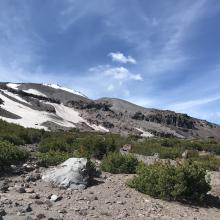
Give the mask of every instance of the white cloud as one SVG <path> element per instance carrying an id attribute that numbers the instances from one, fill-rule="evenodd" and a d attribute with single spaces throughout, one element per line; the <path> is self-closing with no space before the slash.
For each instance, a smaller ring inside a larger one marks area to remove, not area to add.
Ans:
<path id="1" fill-rule="evenodd" d="M 110 54 L 109 52 L 109 56 L 113 59 L 111 60 L 116 62 L 123 63 L 129 63 L 136 64 L 136 61 L 133 57 L 129 56 L 126 57 L 123 53 L 119 52 L 111 52 Z"/>
<path id="2" fill-rule="evenodd" d="M 122 81 L 131 80 L 139 81 L 143 80 L 142 76 L 139 74 L 135 74 L 131 72 L 126 68 L 121 66 L 122 67 L 113 67 L 109 65 L 100 65 L 96 67 L 94 67 L 89 69 L 89 71 L 97 73 L 101 73 L 105 76 L 109 76 L 116 80 Z"/>

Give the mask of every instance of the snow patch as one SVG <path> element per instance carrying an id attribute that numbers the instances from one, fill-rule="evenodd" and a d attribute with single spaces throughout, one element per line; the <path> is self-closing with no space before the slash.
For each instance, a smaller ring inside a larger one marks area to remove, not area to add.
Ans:
<path id="1" fill-rule="evenodd" d="M 85 119 L 81 117 L 79 112 L 72 108 L 64 106 L 63 104 L 57 104 L 55 103 L 43 102 L 48 104 L 53 105 L 56 111 L 56 115 L 48 112 L 35 110 L 30 107 L 24 105 L 15 101 L 14 101 L 0 93 L 0 98 L 5 102 L 0 107 L 12 113 L 21 117 L 21 119 L 15 119 L 7 118 L 0 116 L 0 118 L 10 123 L 15 123 L 20 125 L 24 127 L 34 128 L 41 129 L 43 128 L 47 130 L 47 127 L 40 125 L 43 123 L 49 121 L 57 124 L 61 126 L 66 127 L 73 128 L 76 124 L 84 122 L 85 123 L 92 128 L 97 131 L 106 132 L 110 131 L 109 130 L 100 125 L 96 125 L 90 124 Z M 13 98 L 17 98 L 16 99 L 20 98 L 20 101 L 24 102 L 24 100 L 17 96 L 13 94 Z M 58 116 L 59 118 L 54 117 L 54 116 Z"/>
<path id="2" fill-rule="evenodd" d="M 77 123 L 85 120 L 79 116 L 78 117 L 78 112 L 77 112 L 73 109 L 71 109 L 62 105 L 58 107 L 55 103 L 54 105 L 56 106 L 57 115 L 61 117 L 64 119 L 63 120 L 55 119 L 54 114 L 42 111 L 38 111 L 26 106 L 16 102 L 8 98 L 1 94 L 0 93 L 0 97 L 4 102 L 4 103 L 1 107 L 6 110 L 21 117 L 21 119 L 15 119 L 5 118 L 1 116 L 0 117 L 2 119 L 8 121 L 6 122 L 15 123 L 25 127 L 35 128 L 42 129 L 42 128 L 47 129 L 46 127 L 41 125 L 43 123 L 49 121 L 53 122 L 61 126 L 68 127 L 75 127 L 74 123 Z M 63 118 L 62 115 L 63 117 L 65 113 L 67 115 Z"/>
<path id="3" fill-rule="evenodd" d="M 143 130 L 139 128 L 134 128 L 137 130 L 143 133 L 140 135 L 143 137 L 153 137 L 154 135 L 149 132 Z"/>
<path id="4" fill-rule="evenodd" d="M 31 94 L 40 96 L 47 97 L 46 95 L 37 90 L 33 89 L 29 89 L 27 90 L 22 90 L 25 92 Z"/>
<path id="5" fill-rule="evenodd" d="M 109 132 L 109 129 L 106 128 L 100 125 L 90 124 L 87 122 L 85 123 L 92 128 L 97 131 L 105 132 Z"/>
<path id="6" fill-rule="evenodd" d="M 60 85 L 54 84 L 45 84 L 45 83 L 42 85 L 46 86 L 56 89 L 58 89 L 69 92 L 70 93 L 76 94 L 77 95 L 82 96 L 86 98 L 87 98 L 85 95 L 78 91 L 71 89 L 59 86 Z"/>
<path id="7" fill-rule="evenodd" d="M 1 90 L 0 88 L 0 92 L 1 91 L 5 94 L 21 102 L 23 102 L 29 104 L 26 100 L 22 99 L 19 95 L 9 92 L 5 90 Z"/>
<path id="8" fill-rule="evenodd" d="M 20 85 L 21 84 L 9 83 L 8 82 L 7 87 L 14 89 L 16 89 L 17 90 Z"/>

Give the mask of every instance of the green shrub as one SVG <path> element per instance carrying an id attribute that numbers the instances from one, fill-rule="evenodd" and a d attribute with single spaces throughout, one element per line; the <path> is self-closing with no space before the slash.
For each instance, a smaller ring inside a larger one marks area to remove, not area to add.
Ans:
<path id="1" fill-rule="evenodd" d="M 0 119 L 0 140 L 5 141 L 7 141 L 15 145 L 31 144 L 39 142 L 45 132 L 44 130 L 41 130 L 29 128 L 25 128 L 21 126 L 14 124 L 6 122 Z"/>
<path id="2" fill-rule="evenodd" d="M 220 143 L 219 141 L 209 140 L 189 140 L 173 138 L 152 138 L 150 139 L 145 139 L 145 140 L 141 142 L 137 142 L 137 141 L 132 143 L 132 152 L 140 154 L 149 156 L 158 153 L 160 154 L 160 158 L 167 158 L 174 159 L 178 157 L 181 157 L 181 154 L 186 150 L 194 151 L 194 153 L 197 151 L 204 151 L 209 152 L 220 155 Z"/>
<path id="3" fill-rule="evenodd" d="M 204 156 L 199 156 L 190 158 L 189 161 L 194 162 L 202 166 L 207 170 L 212 170 L 216 171 L 219 170 L 220 164 L 220 158 L 218 158 L 213 155 L 202 155 Z"/>
<path id="4" fill-rule="evenodd" d="M 13 164 L 17 164 L 22 161 L 26 159 L 29 155 L 29 154 L 26 150 L 20 149 L 20 148 L 13 145 L 8 142 L 2 141 L 0 141 L 0 168 L 3 169 Z"/>
<path id="5" fill-rule="evenodd" d="M 130 155 L 123 155 L 119 153 L 115 152 L 114 153 L 110 153 L 102 160 L 101 165 L 101 169 L 104 171 L 117 174 L 118 173 L 128 173 L 126 174 L 134 173 L 136 172 L 136 168 L 138 165 L 138 161 L 134 156 Z"/>
<path id="6" fill-rule="evenodd" d="M 122 137 L 119 135 L 110 134 L 106 134 L 83 132 L 75 132 L 74 130 L 70 132 L 51 132 L 48 136 L 48 134 L 45 135 L 39 144 L 39 152 L 46 153 L 52 151 L 67 152 L 71 153 L 77 151 L 80 156 L 87 157 L 93 157 L 99 159 L 101 159 L 109 152 L 115 151 L 119 149 L 127 139 Z"/>
<path id="7" fill-rule="evenodd" d="M 75 156 L 75 155 L 65 152 L 59 152 L 49 151 L 51 152 L 43 153 L 36 153 L 36 155 L 35 156 L 40 160 L 41 166 L 45 166 L 46 167 L 51 166 L 55 166 L 63 162 L 69 158 Z"/>
<path id="8" fill-rule="evenodd" d="M 200 202 L 204 201 L 206 194 L 210 189 L 209 181 L 206 180 L 206 170 L 198 164 L 194 163 L 186 163 L 182 165 L 175 166 L 168 164 L 161 164 L 157 163 L 159 164 L 149 165 L 149 166 L 142 164 L 138 167 L 137 172 L 138 175 L 128 182 L 129 186 L 136 189 L 141 192 L 157 198 L 172 200 Z"/>
<path id="9" fill-rule="evenodd" d="M 132 146 L 132 153 L 135 153 L 148 156 L 151 156 L 157 153 L 159 153 L 160 158 L 165 159 L 175 159 L 182 156 L 180 155 L 183 153 L 183 149 L 182 149 L 178 147 L 167 147 L 163 146 L 159 143 L 152 141 L 150 141 L 150 142 L 146 144 L 146 142 L 142 143 L 135 143 L 133 148 Z"/>

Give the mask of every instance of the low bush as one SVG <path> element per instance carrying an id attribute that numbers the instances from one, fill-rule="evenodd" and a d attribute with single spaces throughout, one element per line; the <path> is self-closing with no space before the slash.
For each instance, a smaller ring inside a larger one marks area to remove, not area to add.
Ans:
<path id="1" fill-rule="evenodd" d="M 71 157 L 75 156 L 75 155 L 65 152 L 61 152 L 49 151 L 51 152 L 43 153 L 36 153 L 36 155 L 35 155 L 40 162 L 41 166 L 45 166 L 46 167 L 51 166 L 55 166 L 63 162 Z"/>
<path id="2" fill-rule="evenodd" d="M 39 144 L 39 152 L 46 153 L 52 151 L 73 153 L 78 152 L 78 155 L 84 157 L 93 157 L 99 159 L 101 159 L 109 152 L 117 151 L 124 143 L 129 143 L 127 138 L 121 137 L 120 135 L 110 134 L 106 134 L 83 132 L 75 132 L 74 130 L 70 132 L 52 132 L 48 135 L 45 135 Z"/>
<path id="3" fill-rule="evenodd" d="M 104 171 L 116 174 L 121 173 L 131 174 L 136 172 L 136 169 L 138 165 L 138 159 L 131 155 L 123 155 L 119 153 L 115 152 L 111 153 L 110 153 L 102 160 L 101 165 L 101 169 Z"/>
<path id="4" fill-rule="evenodd" d="M 146 144 L 147 141 L 143 143 L 135 143 L 133 148 L 132 149 L 132 153 L 135 153 L 148 156 L 152 156 L 157 153 L 158 153 L 161 159 L 175 159 L 179 157 L 180 157 L 184 150 L 178 147 L 167 147 L 163 146 L 160 144 L 156 142 L 150 140 L 148 144 Z"/>
<path id="5" fill-rule="evenodd" d="M 219 141 L 211 140 L 190 140 L 174 138 L 153 138 L 151 139 L 145 139 L 144 141 L 140 142 L 133 142 L 132 147 L 132 152 L 140 154 L 149 156 L 158 153 L 160 154 L 160 158 L 167 158 L 174 159 L 178 157 L 181 157 L 181 154 L 186 150 L 195 151 L 193 152 L 200 151 L 204 151 L 219 155 L 220 153 L 220 143 Z"/>
<path id="6" fill-rule="evenodd" d="M 0 140 L 3 141 L 7 141 L 15 145 L 19 145 L 28 144 L 38 143 L 41 139 L 45 132 L 44 130 L 41 130 L 29 128 L 25 128 L 21 126 L 14 124 L 9 123 L 4 121 L 0 119 Z"/>
<path id="7" fill-rule="evenodd" d="M 192 161 L 202 166 L 207 170 L 215 171 L 219 170 L 220 166 L 220 158 L 217 157 L 213 155 L 204 155 L 202 156 L 192 157 L 188 160 L 191 161 L 192 163 Z"/>
<path id="8" fill-rule="evenodd" d="M 186 201 L 197 202 L 203 202 L 206 195 L 210 188 L 209 180 L 207 180 L 206 175 L 206 169 L 198 164 L 194 163 L 186 163 L 182 165 L 175 166 L 168 164 L 159 164 L 149 165 L 149 166 L 142 164 L 138 167 L 137 172 L 138 175 L 128 182 L 129 186 L 136 189 L 141 192 L 149 195 L 153 197 L 170 200 Z"/>
<path id="9" fill-rule="evenodd" d="M 20 149 L 20 148 L 15 146 L 8 142 L 4 141 L 0 141 L 0 166 L 1 170 L 3 170 L 7 167 L 13 164 L 17 164 L 22 161 L 28 158 L 29 154 L 26 150 Z"/>

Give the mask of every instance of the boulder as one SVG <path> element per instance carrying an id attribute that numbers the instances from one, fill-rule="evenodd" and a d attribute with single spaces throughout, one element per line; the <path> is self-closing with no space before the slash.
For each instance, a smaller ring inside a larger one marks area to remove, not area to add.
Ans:
<path id="1" fill-rule="evenodd" d="M 93 171 L 92 173 L 91 168 L 91 162 L 84 158 L 69 158 L 68 160 L 54 168 L 50 168 L 43 173 L 42 178 L 45 181 L 50 183 L 54 186 L 60 187 L 63 188 L 78 189 L 82 189 L 86 188 L 92 178 Z"/>

